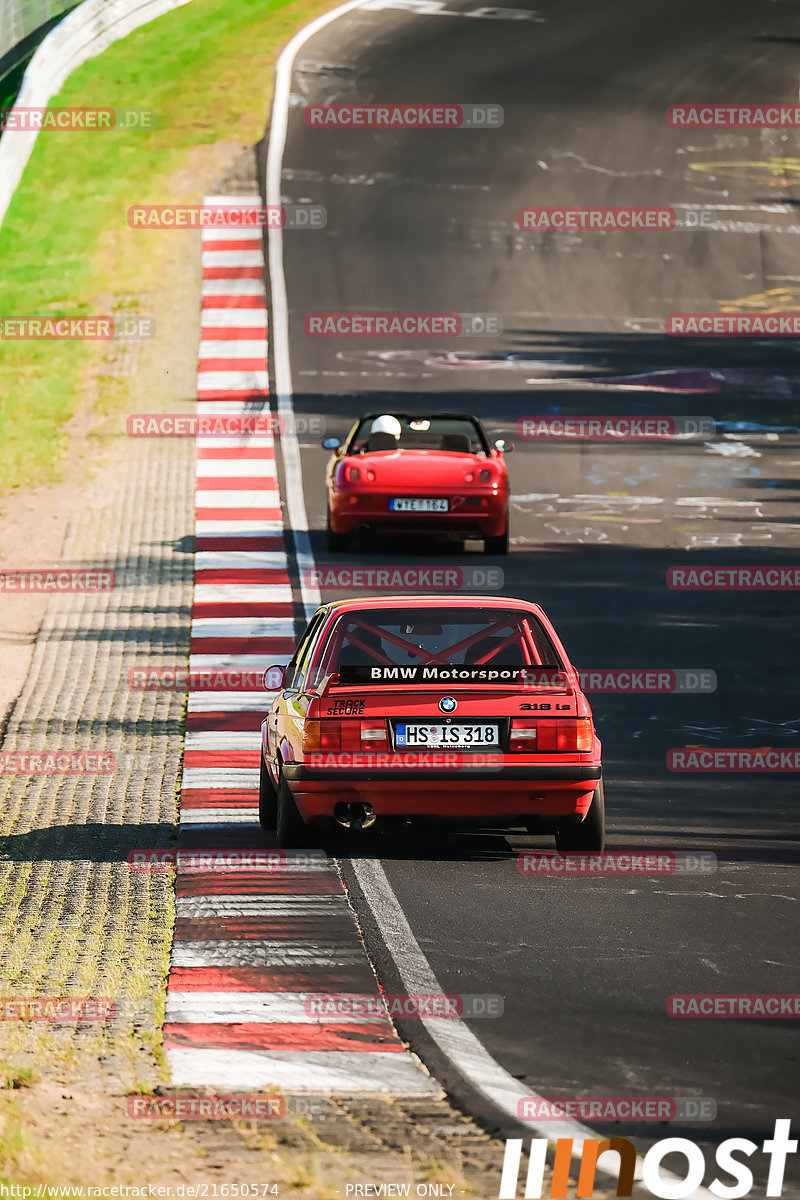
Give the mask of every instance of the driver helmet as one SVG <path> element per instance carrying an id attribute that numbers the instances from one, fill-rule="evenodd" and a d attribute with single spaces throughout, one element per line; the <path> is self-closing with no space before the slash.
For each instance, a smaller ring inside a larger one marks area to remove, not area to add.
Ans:
<path id="1" fill-rule="evenodd" d="M 400 422 L 395 416 L 388 415 L 382 415 L 373 420 L 370 431 L 370 434 L 384 433 L 392 436 L 398 441 L 402 432 L 402 426 Z"/>

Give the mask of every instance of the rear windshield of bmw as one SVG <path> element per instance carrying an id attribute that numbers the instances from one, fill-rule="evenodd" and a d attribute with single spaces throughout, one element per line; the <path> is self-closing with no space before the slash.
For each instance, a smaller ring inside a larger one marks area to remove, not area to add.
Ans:
<path id="1" fill-rule="evenodd" d="M 342 685 L 395 682 L 402 684 L 475 683 L 517 683 L 521 671 L 538 668 L 544 677 L 563 672 L 563 665 L 545 629 L 533 614 L 525 610 L 490 608 L 437 608 L 375 608 L 341 615 L 331 630 L 313 666 L 308 685 L 316 688 L 327 675 L 337 675 Z"/>

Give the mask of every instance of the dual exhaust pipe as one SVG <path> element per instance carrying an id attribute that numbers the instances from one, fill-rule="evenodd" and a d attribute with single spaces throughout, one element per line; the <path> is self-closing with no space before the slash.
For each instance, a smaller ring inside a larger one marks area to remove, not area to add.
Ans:
<path id="1" fill-rule="evenodd" d="M 335 805 L 333 814 L 337 824 L 344 828 L 356 830 L 367 829 L 376 823 L 376 815 L 370 804 L 361 802 L 340 802 Z"/>

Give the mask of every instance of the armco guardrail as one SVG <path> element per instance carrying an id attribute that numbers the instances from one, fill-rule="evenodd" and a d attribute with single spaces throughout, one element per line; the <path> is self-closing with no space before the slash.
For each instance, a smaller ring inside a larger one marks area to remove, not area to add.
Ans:
<path id="1" fill-rule="evenodd" d="M 60 89 L 73 70 L 137 28 L 192 0 L 86 0 L 51 31 L 40 45 L 27 69 L 14 107 L 25 108 L 45 107 Z M 36 130 L 21 130 L 7 133 L 0 139 L 0 225 L 4 219 L 11 199 L 20 181 L 38 135 Z"/>
<path id="2" fill-rule="evenodd" d="M 16 46 L 65 10 L 74 6 L 74 0 L 0 0 L 0 63 Z"/>

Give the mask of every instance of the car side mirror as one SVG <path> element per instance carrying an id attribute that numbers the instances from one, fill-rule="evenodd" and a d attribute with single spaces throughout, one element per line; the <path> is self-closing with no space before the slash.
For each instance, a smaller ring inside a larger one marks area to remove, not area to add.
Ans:
<path id="1" fill-rule="evenodd" d="M 494 442 L 494 448 L 501 453 L 509 453 L 513 451 L 514 447 L 514 443 L 503 439 L 499 439 Z"/>
<path id="2" fill-rule="evenodd" d="M 263 680 L 263 686 L 266 691 L 277 691 L 285 685 L 286 671 L 282 665 L 274 665 L 267 668 L 264 673 Z"/>
<path id="3" fill-rule="evenodd" d="M 327 437 L 322 442 L 322 447 L 327 450 L 337 450 L 342 444 L 340 439 L 335 437 Z"/>

